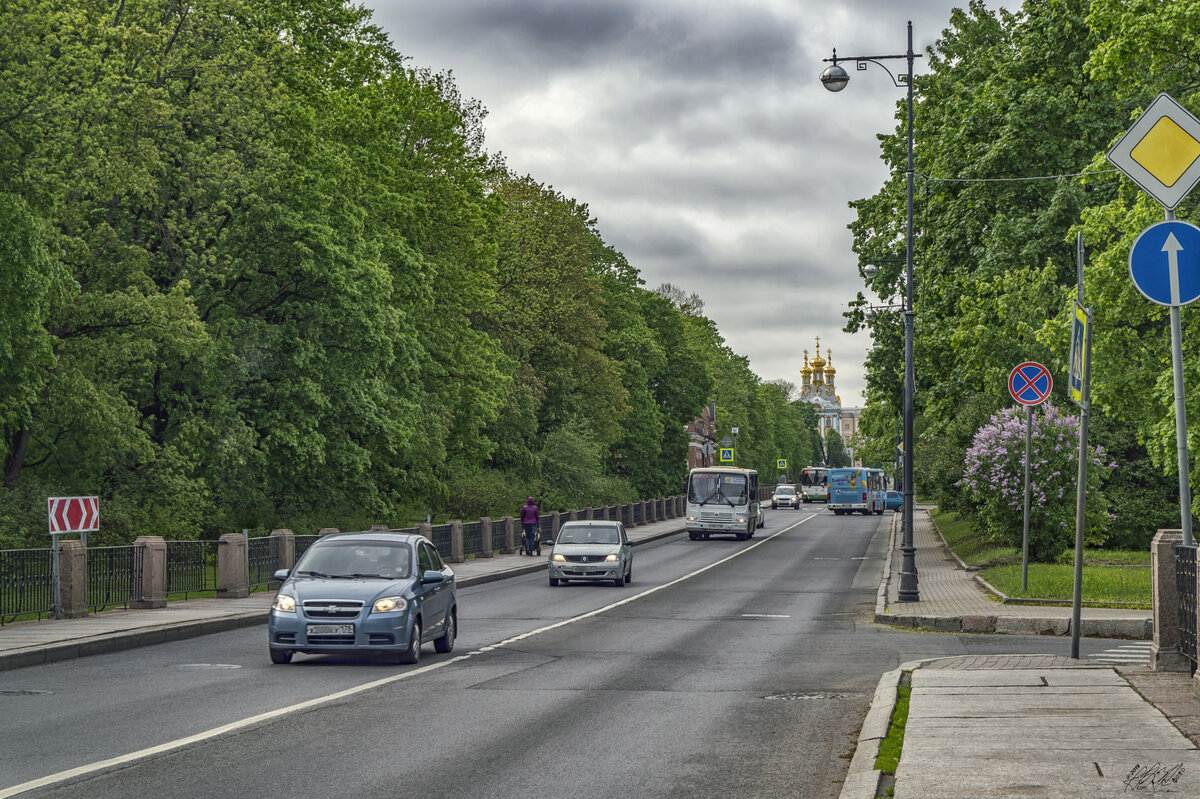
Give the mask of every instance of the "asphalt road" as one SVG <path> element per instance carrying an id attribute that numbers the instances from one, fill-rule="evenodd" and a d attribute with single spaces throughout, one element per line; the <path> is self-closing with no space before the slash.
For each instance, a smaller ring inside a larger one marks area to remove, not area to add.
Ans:
<path id="1" fill-rule="evenodd" d="M 290 666 L 271 666 L 262 627 L 0 674 L 0 798 L 12 794 L 10 787 L 58 775 L 24 795 L 59 797 L 385 797 L 722 797 L 836 797 L 880 673 L 915 658 L 996 651 L 1062 654 L 1068 640 L 900 632 L 870 623 L 889 517 L 836 516 L 816 506 L 769 513 L 768 526 L 749 541 L 669 539 L 635 549 L 634 582 L 626 587 L 579 585 L 549 588 L 543 573 L 460 589 L 460 637 L 452 655 L 436 655 L 428 645 L 418 667 L 389 665 L 366 658 L 298 656 Z M 1112 642 L 1086 640 L 1086 649 L 1102 649 Z"/>

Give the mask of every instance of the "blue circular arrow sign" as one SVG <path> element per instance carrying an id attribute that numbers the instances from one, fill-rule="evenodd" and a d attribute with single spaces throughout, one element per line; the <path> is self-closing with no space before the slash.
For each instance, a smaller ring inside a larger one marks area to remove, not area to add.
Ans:
<path id="1" fill-rule="evenodd" d="M 1031 406 L 1039 404 L 1049 397 L 1053 384 L 1052 379 L 1047 369 L 1041 364 L 1034 362 L 1026 362 L 1017 366 L 1010 375 L 1009 382 L 1010 393 L 1017 402 L 1027 406 Z"/>
<path id="2" fill-rule="evenodd" d="M 1158 304 L 1170 306 L 1186 305 L 1200 298 L 1200 228 L 1190 223 L 1173 220 L 1157 223 L 1144 230 L 1135 242 L 1129 257 L 1129 270 L 1136 287 L 1146 298 Z"/>

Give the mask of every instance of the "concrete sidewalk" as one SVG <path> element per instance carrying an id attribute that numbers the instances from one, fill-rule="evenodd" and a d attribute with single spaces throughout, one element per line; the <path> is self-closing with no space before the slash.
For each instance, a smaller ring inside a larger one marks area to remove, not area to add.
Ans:
<path id="1" fill-rule="evenodd" d="M 1191 675 L 1152 672 L 1146 667 L 1120 668 L 1052 655 L 996 655 L 953 657 L 907 663 L 882 676 L 841 793 L 842 799 L 873 799 L 884 794 L 899 799 L 945 799 L 965 797 L 1068 797 L 1082 799 L 1122 795 L 1169 795 L 1200 797 L 1200 702 L 1193 696 Z M 946 550 L 926 508 L 913 515 L 920 602 L 899 602 L 899 513 L 890 528 L 892 554 L 881 578 L 875 617 L 878 623 L 933 631 L 1069 635 L 1071 608 L 1001 603 Z M 1150 611 L 1083 608 L 1079 633 L 1083 636 L 1149 638 L 1153 631 Z M 912 689 L 900 763 L 893 778 L 873 769 L 882 739 L 886 736 L 901 683 Z"/>
<path id="2" fill-rule="evenodd" d="M 967 570 L 946 547 L 926 507 L 918 507 L 914 513 L 914 542 L 918 582 L 919 602 L 900 602 L 899 597 L 901 558 L 901 513 L 894 513 L 890 530 L 890 558 L 884 569 L 877 598 L 875 619 L 880 624 L 947 632 L 995 633 L 1025 635 L 1069 635 L 1073 609 L 1068 605 L 1054 606 L 999 601 L 975 574 Z M 1083 607 L 1081 611 L 1080 636 L 1148 640 L 1152 638 L 1152 614 L 1151 610 L 1091 608 Z"/>
<path id="3" fill-rule="evenodd" d="M 205 598 L 169 602 L 166 608 L 143 610 L 110 610 L 76 619 L 26 621 L 0 626 L 0 671 L 189 638 L 249 626 L 265 624 L 275 593 L 263 591 L 238 599 Z M 459 588 L 546 569 L 546 555 L 530 557 L 513 554 L 473 559 L 451 565 Z M 627 533 L 634 546 L 684 532 L 683 519 L 677 518 L 628 528 Z"/>

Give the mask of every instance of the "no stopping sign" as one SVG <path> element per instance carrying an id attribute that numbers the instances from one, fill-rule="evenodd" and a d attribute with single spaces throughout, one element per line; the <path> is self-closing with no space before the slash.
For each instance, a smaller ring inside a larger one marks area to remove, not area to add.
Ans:
<path id="1" fill-rule="evenodd" d="M 1009 391 L 1013 398 L 1022 405 L 1031 406 L 1039 404 L 1048 398 L 1051 392 L 1053 384 L 1049 371 L 1041 364 L 1034 362 L 1024 362 L 1012 370 L 1009 379 Z"/>

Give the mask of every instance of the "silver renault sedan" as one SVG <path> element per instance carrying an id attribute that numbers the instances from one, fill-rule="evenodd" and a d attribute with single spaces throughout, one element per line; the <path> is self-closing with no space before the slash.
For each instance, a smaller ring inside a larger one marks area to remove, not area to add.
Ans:
<path id="1" fill-rule="evenodd" d="M 567 522 L 562 525 L 549 558 L 549 586 L 556 586 L 572 581 L 610 581 L 617 586 L 623 586 L 632 580 L 632 549 L 622 523 L 616 521 L 592 520 Z"/>

